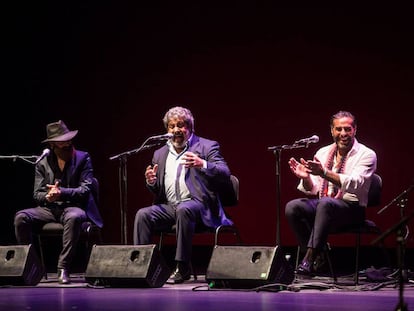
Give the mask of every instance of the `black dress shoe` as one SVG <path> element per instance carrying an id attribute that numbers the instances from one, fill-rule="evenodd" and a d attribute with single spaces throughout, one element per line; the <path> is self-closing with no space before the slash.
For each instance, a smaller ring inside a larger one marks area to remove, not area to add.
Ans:
<path id="1" fill-rule="evenodd" d="M 70 279 L 69 274 L 66 269 L 58 269 L 58 283 L 61 284 L 68 284 L 70 283 Z"/>
<path id="2" fill-rule="evenodd" d="M 313 263 L 310 262 L 306 260 L 304 260 L 298 267 L 296 271 L 296 274 L 304 276 L 313 276 L 313 271 L 314 273 L 313 267 Z"/>
<path id="3" fill-rule="evenodd" d="M 191 278 L 191 270 L 189 265 L 184 263 L 178 263 L 176 268 L 175 270 L 170 276 L 166 283 L 169 284 L 179 284 Z"/>

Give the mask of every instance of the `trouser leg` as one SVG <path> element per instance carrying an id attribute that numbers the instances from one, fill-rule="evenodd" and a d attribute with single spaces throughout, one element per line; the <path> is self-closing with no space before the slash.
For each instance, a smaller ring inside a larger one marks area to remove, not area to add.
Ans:
<path id="1" fill-rule="evenodd" d="M 341 200 L 325 197 L 318 200 L 315 217 L 315 221 L 311 235 L 309 239 L 308 246 L 319 250 L 323 248 L 327 243 L 329 233 L 337 231 L 346 226 L 355 224 L 359 224 L 363 222 L 365 217 L 365 208 L 358 205 Z"/>
<path id="2" fill-rule="evenodd" d="M 15 236 L 18 244 L 24 245 L 33 243 L 33 235 L 34 231 L 38 230 L 44 224 L 56 220 L 50 209 L 39 207 L 35 207 L 18 211 L 15 215 L 14 220 L 14 224 Z"/>
<path id="3" fill-rule="evenodd" d="M 316 205 L 311 200 L 304 198 L 291 200 L 287 203 L 285 209 L 285 215 L 289 224 L 297 239 L 302 253 L 305 251 L 309 241 L 311 234 L 315 217 L 315 213 Z"/>
<path id="4" fill-rule="evenodd" d="M 152 240 L 152 235 L 155 231 L 160 230 L 164 230 L 171 227 L 175 222 L 175 209 L 171 206 L 164 204 L 160 204 L 142 208 L 138 210 L 135 216 L 134 222 L 133 237 L 133 243 L 136 245 L 141 245 L 150 244 Z"/>
<path id="5" fill-rule="evenodd" d="M 76 207 L 67 207 L 63 212 L 61 217 L 61 221 L 63 225 L 62 249 L 59 255 L 58 264 L 57 269 L 70 269 L 76 250 L 79 239 L 81 232 L 81 227 L 83 222 L 86 221 L 86 216 L 85 212 L 81 209 Z"/>
<path id="6" fill-rule="evenodd" d="M 191 261 L 192 249 L 192 240 L 195 232 L 196 224 L 201 221 L 200 213 L 202 206 L 200 203 L 193 201 L 186 201 L 181 203 L 177 207 L 176 213 L 177 239 L 177 246 L 175 260 L 189 263 Z"/>

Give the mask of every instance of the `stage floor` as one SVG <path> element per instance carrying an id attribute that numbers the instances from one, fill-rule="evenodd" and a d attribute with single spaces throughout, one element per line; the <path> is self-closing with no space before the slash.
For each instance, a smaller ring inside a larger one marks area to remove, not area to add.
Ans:
<path id="1" fill-rule="evenodd" d="M 166 284 L 156 288 L 118 288 L 93 286 L 86 282 L 83 274 L 72 275 L 72 283 L 67 285 L 58 285 L 56 275 L 49 274 L 48 280 L 43 279 L 35 286 L 1 286 L 0 291 L 0 310 L 79 310 L 96 311 L 109 310 L 113 311 L 122 310 L 169 310 L 197 311 L 212 310 L 219 311 L 223 310 L 254 311 L 264 310 L 339 311 L 343 310 L 364 311 L 400 310 L 399 305 L 401 301 L 407 306 L 407 310 L 414 310 L 414 285 L 410 280 L 403 282 L 402 288 L 395 278 L 385 282 L 368 282 L 362 277 L 359 286 L 347 285 L 351 279 L 345 276 L 338 279 L 338 283 L 343 285 L 334 284 L 331 278 L 320 277 L 306 280 L 296 280 L 288 286 L 281 286 L 277 284 L 271 284 L 257 288 L 247 289 L 219 288 L 209 287 L 203 276 L 199 276 L 197 281 L 191 280 L 183 284 L 175 285 Z"/>

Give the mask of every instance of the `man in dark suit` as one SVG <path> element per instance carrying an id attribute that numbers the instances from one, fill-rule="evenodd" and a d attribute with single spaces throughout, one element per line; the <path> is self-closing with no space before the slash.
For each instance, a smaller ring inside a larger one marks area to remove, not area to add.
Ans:
<path id="1" fill-rule="evenodd" d="M 62 120 L 47 125 L 47 138 L 41 143 L 48 143 L 52 152 L 37 163 L 35 167 L 35 176 L 33 197 L 39 206 L 21 210 L 16 213 L 14 221 L 16 239 L 19 244 L 32 244 L 33 233 L 47 223 L 52 222 L 61 222 L 64 228 L 62 245 L 63 246 L 58 259 L 58 281 L 62 284 L 70 283 L 69 271 L 80 235 L 82 223 L 88 219 L 92 220 L 97 226 L 102 227 L 103 223 L 96 204 L 93 192 L 98 190 L 94 180 L 93 169 L 90 156 L 87 152 L 76 150 L 73 145 L 72 140 L 77 134 L 78 130 L 70 131 Z"/>
<path id="2" fill-rule="evenodd" d="M 158 230 L 164 230 L 176 225 L 177 246 L 175 258 L 177 265 L 167 283 L 172 284 L 182 283 L 190 278 L 191 274 L 190 264 L 192 245 L 192 240 L 196 226 L 202 225 L 215 228 L 223 224 L 233 224 L 226 216 L 217 193 L 219 185 L 230 178 L 230 170 L 221 153 L 218 142 L 197 136 L 194 132 L 194 119 L 190 110 L 182 107 L 174 107 L 167 111 L 163 119 L 166 130 L 173 135 L 164 146 L 156 150 L 153 155 L 152 164 L 147 167 L 145 173 L 146 184 L 148 188 L 154 195 L 154 201 L 152 206 L 139 209 L 136 214 L 134 224 L 134 244 L 150 244 L 152 233 Z"/>

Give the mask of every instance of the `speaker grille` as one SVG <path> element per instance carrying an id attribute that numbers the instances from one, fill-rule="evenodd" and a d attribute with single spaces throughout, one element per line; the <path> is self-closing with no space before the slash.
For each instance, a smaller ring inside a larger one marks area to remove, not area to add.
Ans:
<path id="1" fill-rule="evenodd" d="M 16 246 L 0 246 L 0 285 L 28 285 L 33 286 L 38 284 L 44 275 L 44 269 L 34 248 L 30 245 L 20 245 Z"/>
<path id="2" fill-rule="evenodd" d="M 294 272 L 293 268 L 286 260 L 283 253 L 279 247 L 233 246 L 215 246 L 206 274 L 206 279 L 213 287 L 244 288 L 252 288 L 272 283 L 291 284 L 294 278 Z"/>
<path id="3" fill-rule="evenodd" d="M 128 245 L 94 245 L 87 268 L 85 275 L 86 281 L 91 284 L 118 287 L 161 287 L 167 280 L 170 274 L 170 271 L 155 244 L 149 245 L 132 246 Z"/>

